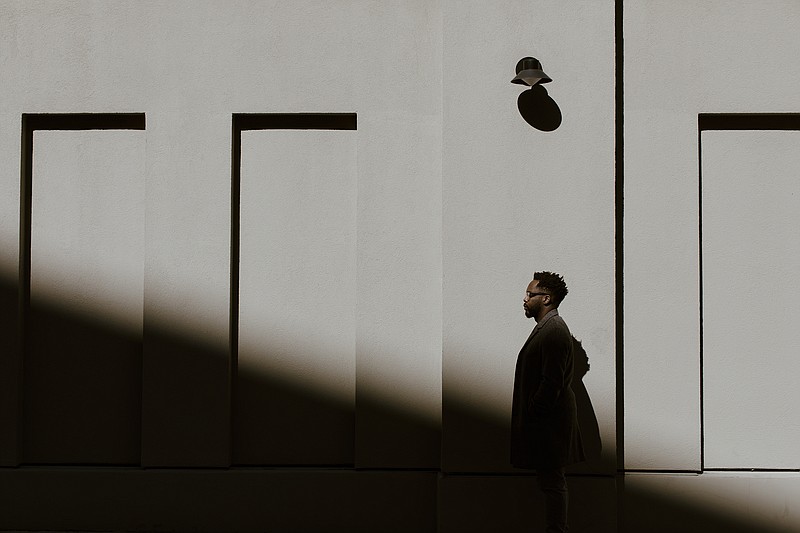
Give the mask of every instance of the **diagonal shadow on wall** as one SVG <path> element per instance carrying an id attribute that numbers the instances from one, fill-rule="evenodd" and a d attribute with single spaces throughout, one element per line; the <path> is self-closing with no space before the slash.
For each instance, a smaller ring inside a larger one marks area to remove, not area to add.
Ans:
<path id="1" fill-rule="evenodd" d="M 60 364 L 37 385 L 37 409 L 58 409 L 59 421 L 51 412 L 38 436 L 24 430 L 13 439 L 15 427 L 27 428 L 32 406 L 15 408 L 14 387 L 2 387 L 3 463 L 12 464 L 11 444 L 22 446 L 21 463 L 64 464 L 67 468 L 25 466 L 1 469 L 3 529 L 180 531 L 256 531 L 268 524 L 278 531 L 373 531 L 376 526 L 387 531 L 492 531 L 500 523 L 509 531 L 525 531 L 537 523 L 536 494 L 518 496 L 519 488 L 534 488 L 532 476 L 485 472 L 471 478 L 476 490 L 463 490 L 451 482 L 469 478 L 469 472 L 441 472 L 439 465 L 440 425 L 382 400 L 359 395 L 353 403 L 339 402 L 296 381 L 258 374 L 238 377 L 253 391 L 246 401 L 269 407 L 263 420 L 255 416 L 233 424 L 256 424 L 263 437 L 281 442 L 275 450 L 307 461 L 282 458 L 243 469 L 212 464 L 221 456 L 231 457 L 230 442 L 242 437 L 223 420 L 231 404 L 216 405 L 228 382 L 214 374 L 228 367 L 227 354 L 187 336 L 146 326 L 144 343 L 128 332 L 75 312 L 62 302 L 51 302 L 37 311 L 54 338 L 47 349 L 59 349 L 55 356 L 81 364 Z M 754 517 L 745 518 L 692 496 L 633 487 L 618 479 L 624 499 L 618 522 L 620 531 L 780 532 Z M 445 435 L 484 433 L 482 454 L 507 450 L 508 421 L 473 411 L 445 396 Z M 15 358 L 18 308 L 16 283 L 0 281 L 3 385 L 21 381 Z M 129 358 L 115 359 L 107 355 L 121 346 L 144 346 L 172 376 L 148 382 L 140 372 L 129 380 L 139 391 L 117 390 L 115 375 L 137 374 Z M 160 405 L 135 404 L 159 412 L 161 422 L 171 421 L 172 429 L 152 427 L 138 440 L 139 419 L 124 398 L 140 403 L 142 391 L 164 402 Z M 167 459 L 180 455 L 178 463 L 167 469 L 142 469 L 131 454 L 132 447 L 149 442 Z M 591 505 L 618 505 L 618 500 L 580 489 L 580 476 L 573 475 L 573 514 L 592 515 Z M 359 469 L 358 456 L 368 446 L 372 455 L 386 457 L 383 468 Z M 48 440 L 33 462 L 25 458 L 34 439 Z M 574 531 L 590 531 L 592 524 L 577 519 Z M 181 388 L 180 376 L 193 385 L 187 395 Z M 333 447 L 344 461 L 327 462 Z M 109 416 L 122 413 L 126 420 L 109 422 Z M 97 354 L 88 358 L 81 352 L 90 347 Z M 46 453 L 65 453 L 49 461 Z M 598 460 L 610 461 L 608 449 Z M 320 417 L 336 424 L 316 423 Z"/>

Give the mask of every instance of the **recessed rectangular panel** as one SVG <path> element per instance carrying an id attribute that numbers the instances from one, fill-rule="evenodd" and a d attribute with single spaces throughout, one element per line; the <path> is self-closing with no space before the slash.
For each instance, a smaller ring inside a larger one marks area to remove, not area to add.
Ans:
<path id="1" fill-rule="evenodd" d="M 704 131 L 701 140 L 702 177 L 703 332 L 704 468 L 800 468 L 797 445 L 800 440 L 800 388 L 796 385 L 800 374 L 800 230 L 800 131 Z"/>
<path id="2" fill-rule="evenodd" d="M 143 298 L 144 220 L 144 171 L 145 145 L 143 133 L 136 131 L 35 131 L 32 179 L 30 305 L 25 345 L 24 380 L 24 428 L 23 461 L 29 463 L 139 464 L 141 404 L 141 349 Z"/>
<path id="3" fill-rule="evenodd" d="M 234 433 L 234 464 L 353 464 L 355 367 L 356 184 L 356 137 L 353 131 L 258 130 L 241 132 L 241 151 L 238 374 L 235 390 Z"/>

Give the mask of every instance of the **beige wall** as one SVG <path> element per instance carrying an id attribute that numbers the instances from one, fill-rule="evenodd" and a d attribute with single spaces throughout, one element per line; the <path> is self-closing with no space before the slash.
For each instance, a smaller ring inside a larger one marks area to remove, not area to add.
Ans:
<path id="1" fill-rule="evenodd" d="M 444 121 L 443 176 L 444 183 L 443 382 L 444 401 L 443 466 L 448 471 L 509 471 L 507 430 L 516 355 L 535 324 L 525 319 L 521 309 L 522 296 L 534 270 L 561 271 L 571 291 L 559 310 L 576 338 L 582 341 L 592 368 L 583 380 L 594 404 L 600 426 L 606 465 L 614 460 L 614 209 L 613 4 L 593 1 L 568 4 L 547 1 L 535 7 L 528 2 L 476 3 L 445 3 Z M 540 56 L 545 71 L 554 81 L 545 87 L 561 109 L 563 121 L 557 130 L 547 133 L 531 128 L 520 116 L 515 102 L 521 88 L 509 83 L 517 60 L 527 55 Z M 565 32 L 576 38 L 563 39 Z"/>
<path id="2" fill-rule="evenodd" d="M 329 237 L 347 230 L 350 248 L 344 264 L 333 263 L 318 246 L 295 264 L 263 265 L 264 258 L 245 241 L 241 258 L 245 285 L 261 269 L 269 267 L 275 285 L 285 278 L 284 296 L 306 312 L 308 332 L 292 330 L 278 340 L 285 314 L 272 326 L 263 311 L 260 336 L 291 347 L 294 371 L 281 370 L 270 377 L 301 395 L 328 394 L 327 384 L 348 380 L 350 460 L 354 438 L 371 440 L 356 460 L 370 466 L 435 466 L 439 447 L 428 435 L 439 419 L 441 328 L 440 154 L 440 9 L 426 2 L 383 5 L 376 3 L 343 3 L 335 10 L 323 3 L 272 5 L 254 1 L 236 6 L 215 2 L 159 4 L 83 2 L 3 4 L 3 79 L 12 80 L 3 98 L 3 150 L 10 162 L 19 160 L 19 117 L 22 113 L 143 112 L 148 118 L 137 186 L 145 193 L 133 231 L 144 237 L 139 296 L 144 305 L 143 463 L 164 466 L 222 466 L 231 463 L 228 360 L 231 224 L 231 115 L 236 112 L 357 112 L 359 129 L 350 135 L 348 179 L 330 187 L 345 200 L 340 206 L 315 178 L 337 152 L 318 139 L 316 168 L 308 168 L 301 152 L 272 143 L 263 149 L 246 145 L 242 164 L 258 166 L 243 177 L 242 236 L 246 241 L 255 229 L 269 232 L 275 212 L 263 213 L 249 184 L 253 173 L 281 180 L 269 201 L 296 217 L 302 214 L 293 202 L 316 201 L 322 209 L 306 205 L 307 214 L 269 233 L 279 254 L 310 248 L 307 237 L 316 235 L 335 249 Z M 18 253 L 19 169 L 14 163 L 3 168 L 3 266 L 10 283 L 14 282 Z M 362 411 L 357 435 L 352 428 L 356 400 L 366 405 L 386 405 L 426 436 L 413 445 L 400 445 L 398 436 L 407 434 L 407 424 L 387 424 L 380 408 Z M 34 196 L 34 227 L 57 228 L 63 217 Z M 246 343 L 257 304 L 243 298 Z M 81 205 L 61 196 L 59 209 L 80 217 Z M 335 337 L 337 355 L 319 348 L 331 328 Z M 80 279 L 81 265 L 59 265 L 68 278 Z M 349 350 L 347 369 L 325 367 Z M 104 201 L 100 194 L 83 190 L 86 205 Z M 34 231 L 34 252 L 47 237 L 58 234 Z M 47 183 L 34 171 L 34 190 Z M 277 300 L 261 303 L 279 313 Z M 100 324 L 111 307 L 92 317 Z M 282 151 L 283 159 L 269 157 L 271 149 Z M 107 221 L 122 220 L 112 208 Z M 37 163 L 47 147 L 37 145 Z M 340 216 L 347 228 L 330 217 Z"/>
<path id="3" fill-rule="evenodd" d="M 625 468 L 652 471 L 698 471 L 702 468 L 798 468 L 796 457 L 786 461 L 782 450 L 796 439 L 794 424 L 786 422 L 795 394 L 789 384 L 798 374 L 792 331 L 773 327 L 796 312 L 779 301 L 796 293 L 796 284 L 782 274 L 787 258 L 785 251 L 795 249 L 796 210 L 785 208 L 773 199 L 791 196 L 797 176 L 796 159 L 784 147 L 792 133 L 704 131 L 699 140 L 698 117 L 699 113 L 797 113 L 800 109 L 800 94 L 795 89 L 800 73 L 795 57 L 800 44 L 796 28 L 800 19 L 798 2 L 683 2 L 625 1 L 624 29 L 625 47 L 625 362 Z M 800 477 L 788 473 L 778 481 L 773 474 L 740 472 L 717 478 L 710 474 L 682 476 L 640 474 L 625 485 L 633 493 L 660 493 L 676 501 L 759 521 L 758 529 L 794 530 L 799 526 L 789 511 L 774 513 L 774 504 L 792 510 Z M 753 301 L 733 283 L 723 286 L 745 267 L 748 282 L 775 296 Z M 703 299 L 703 380 L 701 389 L 701 295 Z M 767 235 L 776 242 L 769 252 L 759 252 Z M 736 307 L 761 316 L 744 319 Z M 759 158 L 770 163 L 753 170 Z M 635 527 L 640 527 L 649 519 L 643 514 Z M 704 263 L 701 273 L 699 251 L 702 245 Z M 674 527 L 676 522 L 666 519 L 664 527 Z M 764 213 L 766 217 L 750 214 L 749 209 Z M 701 214 L 704 234 L 700 241 Z"/>
<path id="4" fill-rule="evenodd" d="M 83 347 L 59 344 L 77 326 L 89 336 L 136 347 L 134 393 L 115 397 L 126 406 L 141 404 L 139 457 L 127 460 L 128 444 L 102 444 L 115 451 L 108 463 L 133 465 L 110 477 L 79 466 L 68 474 L 26 467 L 2 472 L 13 495 L 10 528 L 159 528 L 199 527 L 191 516 L 163 509 L 147 520 L 128 511 L 160 500 L 158 482 L 211 499 L 219 482 L 231 493 L 208 511 L 216 517 L 243 508 L 253 487 L 282 503 L 229 527 L 252 531 L 299 515 L 305 530 L 491 530 L 500 515 L 512 531 L 536 521 L 532 481 L 508 467 L 508 423 L 515 356 L 533 326 L 520 312 L 521 295 L 534 269 L 561 271 L 571 290 L 560 311 L 589 358 L 590 370 L 582 379 L 596 418 L 603 453 L 571 471 L 576 528 L 616 529 L 617 468 L 653 471 L 626 484 L 628 492 L 671 501 L 688 485 L 704 503 L 719 486 L 705 474 L 675 481 L 663 472 L 701 468 L 698 112 L 797 112 L 798 3 L 624 1 L 624 168 L 615 170 L 615 1 L 378 1 L 23 2 L 0 1 L 0 155 L 0 310 L 2 323 L 0 464 L 26 463 L 31 405 L 53 418 L 55 401 L 32 404 L 32 378 L 41 390 L 82 391 L 88 402 L 111 414 L 123 412 L 97 396 L 111 380 L 102 367 L 125 368 L 104 357 L 109 344 L 99 344 L 85 366 L 68 364 Z M 134 132 L 37 132 L 34 156 L 32 229 L 36 296 L 65 324 L 37 365 L 22 367 L 17 294 L 20 253 L 20 123 L 22 113 L 122 113 L 145 113 L 146 129 Z M 356 113 L 356 131 L 246 131 L 242 138 L 242 196 L 231 198 L 233 113 Z M 515 108 L 521 87 L 509 83 L 519 58 L 536 55 L 554 81 L 545 87 L 564 115 L 560 128 L 548 133 L 530 128 Z M 130 508 L 101 519 L 89 512 L 45 512 L 28 496 L 51 480 L 73 495 L 92 484 L 94 499 L 116 490 L 131 495 Z M 624 172 L 624 345 L 615 346 L 615 280 L 615 179 Z M 796 478 L 733 474 L 736 487 L 789 503 Z M 238 336 L 231 350 L 231 235 L 241 235 Z M 86 410 L 64 409 L 72 446 L 82 447 L 77 420 L 106 435 L 121 435 L 130 425 L 102 429 Z M 308 510 L 334 491 L 333 509 L 350 509 L 338 522 Z M 91 182 L 110 183 L 107 165 L 125 171 L 126 197 Z M 78 312 L 75 298 L 92 282 L 101 288 L 89 314 Z M 377 502 L 403 494 L 403 520 L 388 517 Z M 791 527 L 791 520 L 752 506 L 759 523 Z M 616 393 L 624 392 L 624 442 L 617 443 Z M 726 426 L 709 424 L 709 445 L 732 437 Z M 616 390 L 617 350 L 624 349 L 625 391 Z M 279 465 L 287 470 L 224 470 L 232 464 Z M 92 463 L 49 456 L 57 445 L 36 454 L 37 462 Z M 709 153 L 709 162 L 726 175 L 728 157 Z M 40 267 L 57 260 L 49 247 L 66 252 L 47 277 Z M 174 468 L 166 479 L 137 466 Z M 715 392 L 743 377 L 730 369 Z M 69 374 L 54 372 L 48 358 L 60 357 Z M 66 433 L 45 423 L 51 445 Z M 68 183 L 81 192 L 78 199 L 55 188 Z M 54 520 L 27 522 L 31 509 Z M 106 250 L 108 262 L 80 260 Z M 50 170 L 72 168 L 64 183 Z M 789 159 L 774 170 L 793 176 Z M 230 215 L 241 207 L 238 229 Z M 616 465 L 619 445 L 626 464 Z"/>

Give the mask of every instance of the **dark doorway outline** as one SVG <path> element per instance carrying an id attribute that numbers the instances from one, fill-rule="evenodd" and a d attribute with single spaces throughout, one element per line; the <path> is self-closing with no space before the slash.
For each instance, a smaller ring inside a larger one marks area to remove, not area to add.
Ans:
<path id="1" fill-rule="evenodd" d="M 241 162 L 241 136 L 243 131 L 270 130 L 339 130 L 352 131 L 357 130 L 357 113 L 232 113 L 231 180 L 231 224 L 230 279 L 229 342 L 230 357 L 229 361 L 230 423 L 230 464 L 234 464 L 236 416 L 235 410 L 238 374 L 239 297 L 240 222 Z"/>
<path id="2" fill-rule="evenodd" d="M 699 269 L 699 322 L 700 402 L 700 471 L 718 471 L 777 472 L 800 472 L 800 468 L 794 469 L 746 468 L 705 468 L 705 423 L 704 400 L 704 334 L 703 323 L 704 313 L 703 290 L 704 285 L 703 250 L 703 207 L 702 146 L 702 131 L 800 131 L 800 113 L 698 113 L 698 229 L 699 245 L 698 249 Z"/>
<path id="3" fill-rule="evenodd" d="M 146 129 L 146 113 L 22 113 L 21 118 L 20 203 L 19 278 L 18 307 L 18 350 L 17 431 L 17 462 L 21 462 L 24 454 L 22 439 L 24 422 L 22 414 L 23 402 L 23 370 L 27 342 L 30 307 L 32 203 L 34 134 L 37 130 L 62 131 L 111 130 L 135 130 L 142 131 Z"/>

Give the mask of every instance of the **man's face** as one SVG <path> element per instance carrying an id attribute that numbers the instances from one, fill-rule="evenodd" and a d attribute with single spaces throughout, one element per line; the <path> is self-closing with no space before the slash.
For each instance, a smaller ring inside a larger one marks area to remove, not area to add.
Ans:
<path id="1" fill-rule="evenodd" d="M 542 309 L 546 302 L 549 301 L 549 295 L 545 294 L 542 290 L 538 288 L 538 280 L 532 280 L 527 287 L 523 301 L 523 305 L 526 318 L 532 318 L 540 315 Z"/>

